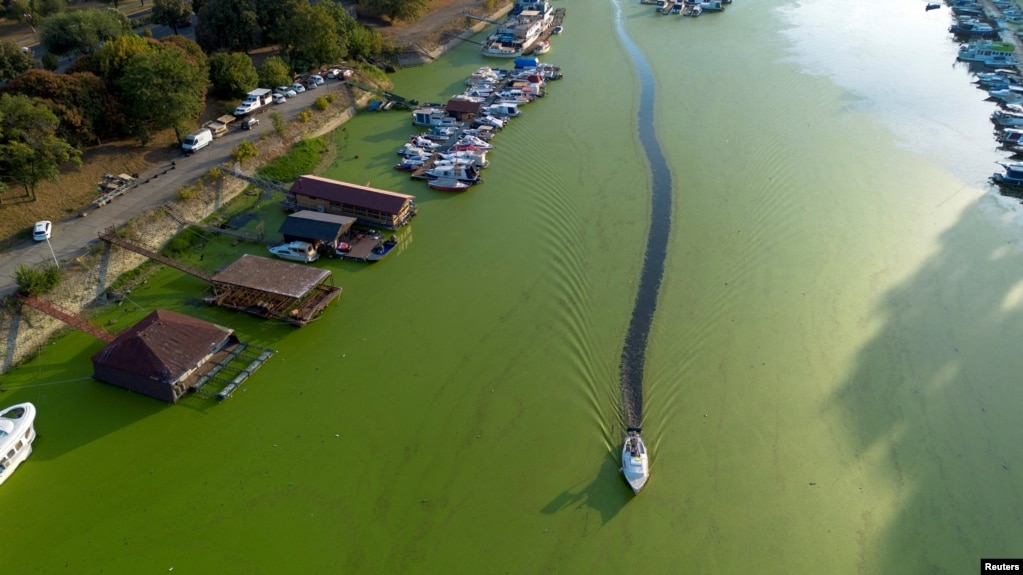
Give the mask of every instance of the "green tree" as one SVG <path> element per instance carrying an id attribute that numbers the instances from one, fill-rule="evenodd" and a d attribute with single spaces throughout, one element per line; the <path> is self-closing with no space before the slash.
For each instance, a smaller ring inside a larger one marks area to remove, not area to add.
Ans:
<path id="1" fill-rule="evenodd" d="M 236 146 L 231 155 L 234 160 L 240 163 L 258 156 L 258 151 L 250 141 L 246 140 Z"/>
<path id="2" fill-rule="evenodd" d="M 270 56 L 264 62 L 257 70 L 259 78 L 259 85 L 273 87 L 292 84 L 292 79 L 291 70 L 287 63 L 279 56 Z"/>
<path id="3" fill-rule="evenodd" d="M 67 142 L 56 135 L 59 121 L 46 104 L 24 95 L 0 94 L 0 185 L 5 190 L 8 181 L 22 185 L 29 196 L 34 199 L 36 186 L 43 181 L 59 181 L 59 166 L 69 161 L 81 165 L 80 152 Z"/>
<path id="4" fill-rule="evenodd" d="M 340 61 L 347 53 L 344 40 L 338 33 L 339 26 L 328 10 L 321 5 L 313 6 L 306 5 L 295 11 L 288 20 L 288 25 L 280 41 L 294 70 L 306 70 L 317 67 L 322 64 Z"/>
<path id="5" fill-rule="evenodd" d="M 198 62 L 178 47 L 171 45 L 165 45 L 155 50 L 137 54 L 130 61 L 118 83 L 123 104 L 127 110 L 128 122 L 133 135 L 144 145 L 151 141 L 153 132 L 173 127 L 179 140 L 188 125 L 198 117 L 204 108 L 207 83 L 206 61 Z"/>
<path id="6" fill-rule="evenodd" d="M 386 17 L 393 21 L 400 20 L 410 22 L 414 21 L 427 12 L 429 8 L 429 0 L 359 0 L 360 11 L 369 14 Z"/>
<path id="7" fill-rule="evenodd" d="M 130 61 L 138 54 L 153 50 L 154 46 L 149 40 L 133 34 L 129 34 L 118 37 L 107 42 L 90 56 L 88 63 L 89 68 L 111 85 L 115 86 L 127 67 Z"/>
<path id="8" fill-rule="evenodd" d="M 165 25 L 172 28 L 175 34 L 179 34 L 178 27 L 178 23 L 187 20 L 192 14 L 192 6 L 190 0 L 154 0 L 152 7 L 152 19 L 153 23 Z"/>
<path id="9" fill-rule="evenodd" d="M 59 67 L 59 58 L 51 52 L 45 52 L 41 59 L 41 63 L 44 69 L 48 71 L 56 71 Z"/>
<path id="10" fill-rule="evenodd" d="M 289 20 L 296 11 L 310 4 L 309 0 L 250 0 L 250 4 L 256 16 L 263 40 L 263 44 L 267 45 L 281 42 L 290 24 Z"/>
<path id="11" fill-rule="evenodd" d="M 262 45 L 263 38 L 258 16 L 250 0 L 207 0 L 197 14 L 197 22 L 195 26 L 196 41 L 206 53 L 212 53 L 222 50 L 247 52 Z"/>
<path id="12" fill-rule="evenodd" d="M 7 81 L 21 73 L 31 69 L 35 64 L 34 60 L 31 55 L 25 53 L 16 43 L 11 40 L 0 40 L 0 81 Z"/>
<path id="13" fill-rule="evenodd" d="M 210 58 L 210 69 L 209 76 L 212 87 L 212 92 L 216 95 L 223 98 L 241 97 L 259 85 L 259 78 L 251 58 L 243 53 L 218 52 Z"/>
<path id="14" fill-rule="evenodd" d="M 111 9 L 92 9 L 67 12 L 55 15 L 44 23 L 40 40 L 47 50 L 59 56 L 77 53 L 89 53 L 101 43 L 125 34 L 131 34 L 132 30 L 128 19 L 118 11 Z"/>

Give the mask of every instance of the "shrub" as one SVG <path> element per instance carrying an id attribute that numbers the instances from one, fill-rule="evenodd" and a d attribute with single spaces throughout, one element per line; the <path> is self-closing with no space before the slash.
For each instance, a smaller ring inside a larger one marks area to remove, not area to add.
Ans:
<path id="1" fill-rule="evenodd" d="M 20 293 L 30 296 L 48 292 L 59 284 L 62 278 L 62 271 L 55 265 L 47 265 L 42 268 L 32 268 L 22 264 L 16 271 L 16 281 Z"/>
<path id="2" fill-rule="evenodd" d="M 258 156 L 258 151 L 250 141 L 246 140 L 237 145 L 232 152 L 232 157 L 235 161 L 240 163 Z"/>
<path id="3" fill-rule="evenodd" d="M 192 249 L 202 242 L 201 230 L 197 229 L 193 227 L 189 227 L 174 236 L 165 246 L 161 252 L 168 257 L 173 257 L 178 256 Z"/>
<path id="4" fill-rule="evenodd" d="M 309 110 L 303 110 L 298 117 L 301 122 L 305 123 L 309 122 L 312 118 L 312 112 Z"/>
<path id="5" fill-rule="evenodd" d="M 274 127 L 275 131 L 279 134 L 283 134 L 285 126 L 284 119 L 281 113 L 275 111 L 270 114 L 270 117 Z"/>
<path id="6" fill-rule="evenodd" d="M 325 110 L 329 107 L 329 103 L 325 97 L 321 96 L 316 99 L 314 103 L 314 107 L 321 111 Z"/>

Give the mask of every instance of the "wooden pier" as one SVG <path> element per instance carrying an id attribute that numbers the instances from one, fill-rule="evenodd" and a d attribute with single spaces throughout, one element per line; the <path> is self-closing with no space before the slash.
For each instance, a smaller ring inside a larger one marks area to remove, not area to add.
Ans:
<path id="1" fill-rule="evenodd" d="M 99 238 L 109 243 L 139 254 L 189 274 L 208 281 L 212 279 L 211 275 L 195 268 L 193 268 L 156 252 L 136 242 L 118 235 L 115 227 L 111 226 L 98 234 Z"/>

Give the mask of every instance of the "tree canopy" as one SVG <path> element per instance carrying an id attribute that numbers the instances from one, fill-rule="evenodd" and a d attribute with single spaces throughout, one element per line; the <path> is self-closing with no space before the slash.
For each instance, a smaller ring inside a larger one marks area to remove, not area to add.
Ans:
<path id="1" fill-rule="evenodd" d="M 55 15 L 45 21 L 42 29 L 41 42 L 48 51 L 59 56 L 77 53 L 90 53 L 101 43 L 132 32 L 129 20 L 119 11 L 111 9 L 91 9 L 66 12 Z"/>
<path id="2" fill-rule="evenodd" d="M 220 52 L 210 57 L 210 70 L 209 74 L 213 94 L 223 98 L 230 98 L 241 97 L 259 85 L 259 78 L 251 58 L 245 54 L 236 52 L 234 53 Z"/>
<path id="3" fill-rule="evenodd" d="M 4 89 L 8 93 L 33 97 L 50 108 L 59 120 L 56 134 L 79 149 L 98 143 L 105 139 L 119 138 L 128 135 L 124 128 L 124 117 L 116 100 L 110 93 L 105 82 L 90 71 L 71 74 L 58 74 L 41 70 L 31 70 L 13 79 Z"/>
<path id="4" fill-rule="evenodd" d="M 28 194 L 33 197 L 36 186 L 44 180 L 59 181 L 59 165 L 70 161 L 80 166 L 80 152 L 55 134 L 60 120 L 44 104 L 25 95 L 0 94 L 0 190 L 6 191 L 8 181 L 23 186 Z"/>
<path id="5" fill-rule="evenodd" d="M 259 84 L 268 87 L 274 87 L 284 85 L 288 85 L 292 82 L 291 70 L 287 63 L 279 56 L 271 56 L 265 60 L 257 70 L 259 78 Z"/>
<path id="6" fill-rule="evenodd" d="M 345 38 L 339 34 L 340 27 L 328 9 L 321 5 L 312 6 L 306 5 L 297 9 L 288 20 L 280 42 L 294 70 L 305 70 L 317 67 L 325 63 L 337 62 L 343 59 L 347 53 Z"/>
<path id="7" fill-rule="evenodd" d="M 0 81 L 7 81 L 21 73 L 31 69 L 35 64 L 34 60 L 31 55 L 24 53 L 16 43 L 11 40 L 0 40 Z"/>
<path id="8" fill-rule="evenodd" d="M 187 20 L 193 12 L 192 8 L 192 4 L 190 0 L 154 0 L 152 7 L 152 21 L 157 24 L 161 24 L 169 27 L 173 29 L 175 34 L 179 33 L 178 28 L 178 24 Z"/>
<path id="9" fill-rule="evenodd" d="M 208 76 L 206 58 L 197 59 L 173 42 L 160 42 L 151 50 L 139 53 L 132 57 L 117 83 L 132 134 L 144 145 L 151 141 L 153 132 L 173 127 L 180 138 L 189 123 L 199 117 L 204 108 Z"/>

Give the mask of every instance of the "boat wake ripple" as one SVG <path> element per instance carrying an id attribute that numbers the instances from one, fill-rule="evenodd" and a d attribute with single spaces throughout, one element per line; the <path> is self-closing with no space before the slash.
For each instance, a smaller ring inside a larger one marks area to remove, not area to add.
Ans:
<path id="1" fill-rule="evenodd" d="M 643 374 L 646 349 L 663 275 L 671 226 L 672 204 L 672 175 L 657 138 L 654 120 L 655 86 L 653 73 L 643 53 L 625 32 L 622 22 L 621 9 L 616 0 L 616 30 L 634 63 L 640 81 L 640 101 L 638 113 L 638 133 L 651 170 L 651 220 L 637 294 L 622 352 L 620 374 L 623 410 L 628 427 L 641 427 L 643 411 Z"/>

